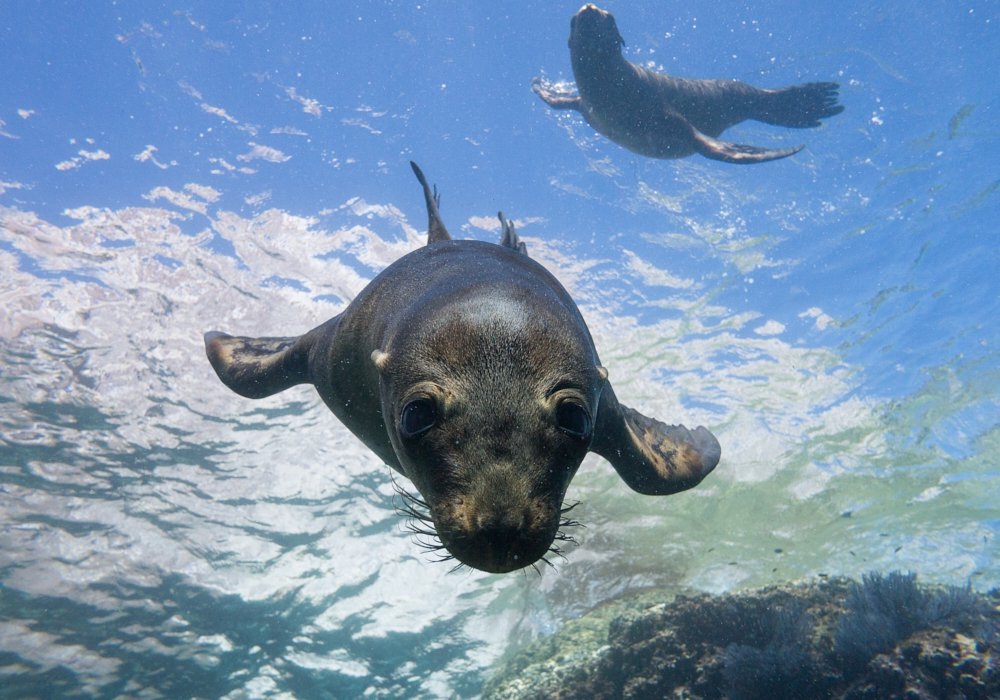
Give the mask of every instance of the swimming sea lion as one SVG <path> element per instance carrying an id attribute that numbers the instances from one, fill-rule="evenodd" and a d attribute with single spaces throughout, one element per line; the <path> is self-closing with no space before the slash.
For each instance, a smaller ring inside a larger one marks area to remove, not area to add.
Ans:
<path id="1" fill-rule="evenodd" d="M 801 150 L 805 145 L 783 149 L 767 149 L 721 141 L 716 138 L 728 128 L 747 119 L 794 128 L 817 127 L 822 119 L 840 113 L 845 108 L 837 103 L 839 84 L 831 82 L 815 82 L 773 90 L 759 89 L 735 80 L 692 80 L 660 74 L 631 63 L 622 56 L 621 48 L 625 43 L 619 32 L 614 16 L 588 3 L 572 19 L 568 46 L 579 96 L 559 91 L 539 77 L 532 81 L 533 90 L 553 109 L 576 109 L 594 129 L 611 140 L 640 155 L 664 159 L 681 158 L 697 153 L 709 158 L 737 164 L 758 163 L 787 157 Z"/>
<path id="2" fill-rule="evenodd" d="M 429 243 L 385 268 L 339 315 L 298 338 L 238 338 L 214 331 L 204 335 L 208 358 L 223 383 L 242 396 L 260 399 L 301 383 L 312 383 L 332 412 L 389 466 L 410 478 L 420 493 L 428 514 L 414 513 L 434 528 L 444 547 L 463 564 L 498 574 L 529 566 L 545 556 L 559 533 L 564 493 L 588 449 L 606 458 L 631 488 L 647 495 L 671 494 L 695 486 L 718 464 L 721 446 L 708 429 L 666 425 L 619 404 L 581 314 L 565 289 L 545 268 L 529 258 L 511 223 L 500 214 L 503 232 L 501 244 L 452 240 L 438 214 L 438 200 L 417 165 L 411 164 L 424 190 L 429 219 Z"/>

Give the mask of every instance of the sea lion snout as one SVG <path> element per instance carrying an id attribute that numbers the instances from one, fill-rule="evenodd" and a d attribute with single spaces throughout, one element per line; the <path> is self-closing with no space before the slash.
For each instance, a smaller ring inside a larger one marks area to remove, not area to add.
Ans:
<path id="1" fill-rule="evenodd" d="M 560 419 L 573 429 L 590 430 L 574 412 L 556 411 L 562 418 L 549 417 L 550 411 L 523 409 L 519 416 L 512 406 L 494 406 L 492 410 L 478 402 L 474 405 L 442 409 L 443 419 L 418 436 L 400 441 L 402 461 L 428 507 L 436 535 L 452 557 L 470 567 L 492 573 L 503 573 L 530 566 L 546 555 L 559 532 L 561 504 L 570 481 L 587 449 L 584 440 L 548 423 Z M 492 391 L 484 403 L 497 402 L 502 395 Z"/>
<path id="2" fill-rule="evenodd" d="M 450 554 L 467 566 L 492 573 L 505 573 L 531 565 L 543 557 L 549 550 L 558 532 L 559 522 L 559 504 L 544 498 L 533 498 L 525 492 L 521 478 L 500 479 L 494 478 L 477 479 L 472 492 L 449 498 L 431 510 L 438 535 Z"/>

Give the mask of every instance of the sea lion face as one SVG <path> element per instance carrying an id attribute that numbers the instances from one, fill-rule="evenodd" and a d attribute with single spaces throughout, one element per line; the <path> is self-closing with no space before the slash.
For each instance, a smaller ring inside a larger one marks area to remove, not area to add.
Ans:
<path id="1" fill-rule="evenodd" d="M 613 15 L 600 9 L 592 4 L 586 4 L 571 18 L 571 32 L 568 43 L 571 52 L 580 51 L 588 54 L 619 53 L 625 42 L 620 33 Z"/>
<path id="2" fill-rule="evenodd" d="M 547 553 L 558 533 L 563 499 L 568 485 L 591 444 L 599 397 L 607 372 L 597 367 L 590 342 L 571 329 L 559 329 L 502 299 L 480 299 L 446 310 L 441 321 L 411 337 L 396 337 L 376 363 L 380 365 L 383 417 L 400 463 L 425 500 L 438 537 L 451 555 L 467 566 L 493 573 L 504 573 L 533 564 Z"/>

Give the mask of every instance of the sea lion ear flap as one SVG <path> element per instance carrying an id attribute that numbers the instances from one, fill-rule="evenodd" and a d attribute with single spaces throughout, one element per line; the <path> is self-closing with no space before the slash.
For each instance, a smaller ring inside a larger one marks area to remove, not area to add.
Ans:
<path id="1" fill-rule="evenodd" d="M 703 426 L 690 431 L 682 425 L 670 426 L 642 414 L 619 403 L 610 384 L 605 384 L 600 400 L 591 450 L 608 460 L 628 486 L 637 492 L 649 495 L 667 495 L 694 487 L 716 467 L 721 455 L 721 448 L 716 438 Z"/>
<path id="2" fill-rule="evenodd" d="M 384 374 L 387 369 L 389 357 L 388 353 L 378 349 L 372 351 L 370 357 L 380 374 Z"/>
<path id="3" fill-rule="evenodd" d="M 312 334 L 289 338 L 261 338 L 235 337 L 216 331 L 210 331 L 204 335 L 207 356 L 214 370 L 225 385 L 238 394 L 251 399 L 264 398 L 296 385 L 310 382 L 308 356 L 313 340 Z"/>

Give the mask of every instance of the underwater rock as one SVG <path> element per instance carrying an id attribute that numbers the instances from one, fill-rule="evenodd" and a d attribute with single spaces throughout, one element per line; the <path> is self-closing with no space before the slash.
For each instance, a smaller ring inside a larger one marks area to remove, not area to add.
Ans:
<path id="1" fill-rule="evenodd" d="M 845 605 L 848 611 L 838 622 L 834 637 L 834 651 L 849 664 L 863 665 L 877 654 L 890 651 L 900 639 L 904 639 L 936 622 L 975 608 L 979 598 L 968 588 L 949 587 L 940 589 L 919 588 L 914 574 L 905 575 L 897 571 L 884 576 L 876 572 L 864 575 L 862 583 L 852 583 Z"/>
<path id="2" fill-rule="evenodd" d="M 922 698 L 1000 698 L 1000 593 L 978 594 L 967 588 L 918 586 L 914 575 L 868 573 L 860 583 L 841 578 L 776 586 L 720 596 L 701 594 L 674 597 L 664 592 L 622 606 L 610 620 L 607 607 L 567 624 L 566 629 L 519 652 L 485 684 L 483 700 L 659 700 L 666 697 L 696 700 L 773 700 L 820 697 L 847 700 L 916 700 Z M 608 633 L 601 646 L 593 633 L 605 619 Z M 847 635 L 872 636 L 847 645 Z M 883 628 L 875 624 L 873 614 L 882 616 Z M 577 631 L 590 630 L 582 641 Z"/>

